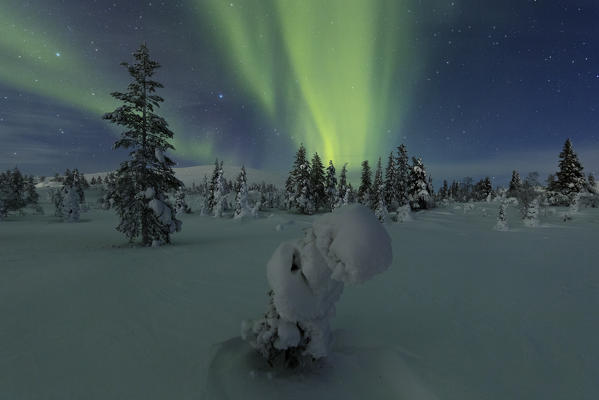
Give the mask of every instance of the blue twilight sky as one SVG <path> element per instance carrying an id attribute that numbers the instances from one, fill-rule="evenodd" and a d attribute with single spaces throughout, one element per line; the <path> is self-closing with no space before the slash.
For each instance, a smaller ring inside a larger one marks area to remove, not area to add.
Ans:
<path id="1" fill-rule="evenodd" d="M 119 132 L 100 118 L 115 106 L 108 93 L 125 89 L 129 78 L 119 62 L 131 60 L 131 51 L 146 41 L 153 57 L 163 66 L 155 78 L 165 85 L 163 112 L 178 138 L 174 157 L 181 166 L 210 163 L 217 157 L 231 163 L 287 172 L 299 142 L 307 142 L 309 151 L 326 152 L 316 145 L 334 136 L 335 143 L 354 143 L 362 133 L 339 129 L 361 119 L 362 110 L 368 117 L 367 147 L 343 147 L 352 151 L 337 155 L 335 162 L 357 167 L 361 158 L 385 157 L 399 143 L 405 143 L 411 155 L 420 155 L 435 181 L 471 176 L 476 178 L 488 175 L 503 183 L 515 167 L 522 172 L 539 171 L 542 177 L 555 170 L 562 144 L 569 136 L 587 172 L 599 173 L 599 2 L 590 0 L 570 1 L 516 0 L 498 1 L 352 0 L 321 3 L 316 1 L 268 0 L 111 1 L 99 0 L 1 0 L 0 8 L 0 169 L 18 166 L 25 172 L 46 175 L 76 167 L 87 173 L 114 169 L 126 154 L 110 149 Z M 339 88 L 367 82 L 368 86 L 357 99 L 348 99 Z M 345 31 L 333 36 L 328 25 L 343 25 Z M 315 72 L 314 65 L 323 65 L 322 73 Z"/>

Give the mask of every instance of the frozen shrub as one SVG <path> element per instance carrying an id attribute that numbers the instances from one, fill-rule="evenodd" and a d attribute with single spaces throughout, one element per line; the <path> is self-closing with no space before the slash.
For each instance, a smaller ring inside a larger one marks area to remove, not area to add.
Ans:
<path id="1" fill-rule="evenodd" d="M 411 213 L 411 209 L 409 205 L 404 205 L 397 208 L 396 216 L 395 221 L 401 223 L 412 220 Z"/>
<path id="2" fill-rule="evenodd" d="M 64 199 L 62 205 L 62 216 L 65 222 L 75 222 L 79 221 L 80 211 L 80 204 L 79 206 L 80 197 L 76 187 L 65 187 L 65 192 Z"/>
<path id="3" fill-rule="evenodd" d="M 496 224 L 494 229 L 500 231 L 506 231 L 508 230 L 507 219 L 505 215 L 506 205 L 502 203 L 499 208 L 497 220 Z"/>
<path id="4" fill-rule="evenodd" d="M 335 311 L 335 304 L 342 292 L 345 284 L 362 283 L 388 268 L 392 260 L 391 241 L 385 229 L 367 208 L 357 205 L 341 208 L 316 220 L 303 239 L 285 242 L 276 249 L 267 265 L 267 277 L 270 288 L 268 309 L 263 318 L 242 322 L 242 338 L 263 355 L 272 364 L 282 362 L 288 366 L 296 366 L 306 360 L 315 360 L 327 356 L 330 350 L 331 336 L 329 321 Z"/>
<path id="5" fill-rule="evenodd" d="M 538 199 L 534 199 L 528 206 L 526 210 L 526 213 L 523 219 L 524 225 L 530 227 L 537 227 L 538 225 L 539 204 Z"/>

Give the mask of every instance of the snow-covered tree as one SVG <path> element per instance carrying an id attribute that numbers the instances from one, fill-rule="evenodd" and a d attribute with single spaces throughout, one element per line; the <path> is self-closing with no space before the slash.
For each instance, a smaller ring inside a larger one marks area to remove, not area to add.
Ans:
<path id="1" fill-rule="evenodd" d="M 479 201 L 483 201 L 489 199 L 491 195 L 493 190 L 491 181 L 489 177 L 485 177 L 485 178 L 480 180 L 474 187 L 474 195 L 475 199 Z"/>
<path id="2" fill-rule="evenodd" d="M 315 210 L 315 204 L 311 182 L 311 167 L 309 162 L 306 157 L 306 150 L 302 144 L 296 153 L 296 157 L 293 168 L 290 174 L 290 177 L 293 184 L 293 193 L 290 199 L 291 208 L 297 209 L 300 213 L 307 214 L 312 214 Z"/>
<path id="3" fill-rule="evenodd" d="M 388 221 L 389 217 L 388 208 L 387 210 L 387 205 L 385 202 L 384 196 L 380 196 L 378 201 L 377 206 L 374 211 L 376 216 L 379 221 L 383 223 L 387 221 Z"/>
<path id="4" fill-rule="evenodd" d="M 36 190 L 33 176 L 26 176 L 25 179 L 24 195 L 25 199 L 25 203 L 31 205 L 38 205 L 39 195 Z"/>
<path id="5" fill-rule="evenodd" d="M 409 197 L 412 210 L 419 210 L 428 208 L 431 197 L 431 195 L 428 191 L 427 178 L 426 171 L 420 158 L 413 157 L 413 162 L 410 171 Z"/>
<path id="6" fill-rule="evenodd" d="M 507 231 L 508 229 L 507 219 L 505 214 L 506 208 L 506 207 L 505 203 L 501 203 L 499 207 L 497 219 L 497 221 L 494 229 L 500 231 Z"/>
<path id="7" fill-rule="evenodd" d="M 288 367 L 294 367 L 313 360 L 321 359 L 329 354 L 332 341 L 332 335 L 329 321 L 335 313 L 335 306 L 345 286 L 364 282 L 387 269 L 392 261 L 391 241 L 386 231 L 368 209 L 358 205 L 341 208 L 318 218 L 302 239 L 282 243 L 275 251 L 267 265 L 267 277 L 270 288 L 267 311 L 264 317 L 255 320 L 243 321 L 241 328 L 241 337 L 260 353 L 272 365 L 283 364 Z"/>
<path id="8" fill-rule="evenodd" d="M 314 200 L 315 209 L 317 210 L 322 207 L 326 207 L 327 199 L 325 189 L 325 176 L 324 167 L 319 156 L 316 151 L 312 159 L 310 173 L 310 187 L 312 188 L 312 192 Z"/>
<path id="9" fill-rule="evenodd" d="M 284 208 L 289 211 L 292 207 L 292 200 L 294 196 L 294 184 L 291 175 L 286 179 L 284 191 Z"/>
<path id="10" fill-rule="evenodd" d="M 338 197 L 336 203 L 336 207 L 340 206 L 344 204 L 344 200 L 346 196 L 348 187 L 347 176 L 347 164 L 344 164 L 340 173 L 340 174 L 337 191 Z"/>
<path id="11" fill-rule="evenodd" d="M 507 194 L 508 197 L 518 197 L 523 185 L 519 173 L 515 169 L 512 173 L 512 175 Z"/>
<path id="12" fill-rule="evenodd" d="M 50 201 L 54 206 L 54 216 L 61 218 L 63 217 L 63 212 L 64 196 L 65 198 L 64 192 L 62 188 L 59 189 L 51 188 L 49 192 Z"/>
<path id="13" fill-rule="evenodd" d="M 447 200 L 449 197 L 449 189 L 448 184 L 446 180 L 445 181 L 444 179 L 443 184 L 439 191 L 438 196 L 440 200 Z"/>
<path id="14" fill-rule="evenodd" d="M 80 213 L 80 196 L 75 186 L 64 186 L 64 199 L 62 203 L 62 211 L 61 215 L 64 221 L 69 222 L 75 222 L 79 221 Z"/>
<path id="15" fill-rule="evenodd" d="M 573 149 L 570 139 L 567 139 L 565 143 L 562 151 L 559 155 L 559 170 L 557 173 L 557 184 L 556 184 L 558 191 L 572 199 L 577 194 L 583 191 L 585 187 L 585 180 L 583 172 L 583 168 L 576 154 Z"/>
<path id="16" fill-rule="evenodd" d="M 396 212 L 395 221 L 399 223 L 401 223 L 412 220 L 412 216 L 411 215 L 412 213 L 411 208 L 409 204 L 404 204 L 406 205 L 400 206 L 398 207 Z"/>
<path id="17" fill-rule="evenodd" d="M 370 206 L 373 211 L 379 206 L 380 200 L 383 197 L 383 203 L 386 204 L 384 200 L 385 193 L 384 192 L 384 185 L 382 167 L 381 162 L 381 158 L 379 157 L 376 168 L 375 173 L 374 181 L 372 185 L 371 194 L 371 202 Z"/>
<path id="18" fill-rule="evenodd" d="M 326 172 L 325 183 L 325 187 L 326 205 L 329 212 L 333 210 L 338 199 L 337 190 L 337 184 L 336 171 L 332 160 L 330 160 Z"/>
<path id="19" fill-rule="evenodd" d="M 213 217 L 222 217 L 224 212 L 226 208 L 226 194 L 224 174 L 221 163 L 217 176 L 215 184 L 214 195 Z"/>
<path id="20" fill-rule="evenodd" d="M 364 160 L 361 165 L 362 166 L 361 181 L 358 191 L 358 200 L 363 206 L 371 207 L 371 200 L 372 184 L 371 169 L 369 165 L 368 160 Z"/>
<path id="21" fill-rule="evenodd" d="M 539 206 L 539 201 L 535 198 L 528 206 L 526 211 L 526 215 L 524 216 L 523 221 L 524 225 L 530 227 L 534 227 L 538 226 Z"/>
<path id="22" fill-rule="evenodd" d="M 595 194 L 599 194 L 599 189 L 596 182 L 594 175 L 591 173 L 589 173 L 588 178 L 588 191 L 591 193 Z"/>
<path id="23" fill-rule="evenodd" d="M 129 149 L 130 159 L 122 163 L 116 173 L 116 191 L 113 202 L 121 219 L 117 229 L 124 234 L 132 241 L 141 235 L 143 245 L 157 245 L 170 242 L 170 234 L 180 230 L 181 222 L 176 219 L 174 210 L 167 200 L 166 193 L 175 190 L 183 184 L 176 178 L 172 168 L 175 164 L 164 152 L 174 148 L 170 142 L 174 135 L 165 120 L 154 112 L 164 100 L 156 92 L 163 85 L 152 79 L 156 69 L 161 66 L 150 58 L 148 49 L 144 43 L 133 55 L 135 59 L 135 64 L 123 63 L 132 79 L 125 93 L 115 92 L 110 94 L 123 104 L 116 109 L 104 115 L 105 119 L 126 129 L 114 145 L 115 149 L 120 148 Z"/>
<path id="24" fill-rule="evenodd" d="M 244 166 L 242 166 L 241 171 L 237 179 L 236 187 L 237 186 L 235 213 L 234 211 L 234 218 L 238 219 L 254 215 L 251 209 L 248 204 L 248 195 L 247 178 L 246 171 Z"/>
<path id="25" fill-rule="evenodd" d="M 4 199 L 3 201 L 0 197 L 0 221 L 3 219 L 7 217 L 7 210 L 5 206 Z"/>
<path id="26" fill-rule="evenodd" d="M 395 163 L 395 158 L 392 151 L 389 155 L 387 165 L 385 170 L 384 193 L 385 199 L 385 203 L 390 206 L 396 201 L 397 197 L 396 189 L 397 175 L 396 177 L 397 169 Z"/>
<path id="27" fill-rule="evenodd" d="M 396 168 L 396 174 L 395 172 L 396 179 L 395 190 L 396 200 L 400 206 L 403 205 L 408 204 L 409 200 L 409 192 L 411 169 L 409 163 L 409 159 L 406 146 L 403 144 L 397 148 L 397 156 L 395 164 Z"/>
<path id="28" fill-rule="evenodd" d="M 191 213 L 191 209 L 187 203 L 186 200 L 186 195 L 185 191 L 183 187 L 179 187 L 175 195 L 175 206 L 176 214 L 177 216 L 185 214 Z"/>
<path id="29" fill-rule="evenodd" d="M 207 195 L 205 199 L 204 211 L 208 214 L 212 214 L 215 204 L 215 193 L 217 186 L 217 181 L 219 172 L 222 168 L 222 163 L 216 158 L 213 171 L 208 188 Z"/>

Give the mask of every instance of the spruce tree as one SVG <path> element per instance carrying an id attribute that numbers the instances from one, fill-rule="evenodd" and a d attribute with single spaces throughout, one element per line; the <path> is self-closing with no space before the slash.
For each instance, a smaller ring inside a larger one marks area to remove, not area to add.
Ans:
<path id="1" fill-rule="evenodd" d="M 214 167 L 209 186 L 208 185 L 208 190 L 205 203 L 205 213 L 212 214 L 215 204 L 215 192 L 217 187 L 217 183 L 219 172 L 222 167 L 222 163 L 219 163 L 218 157 L 215 161 Z"/>
<path id="2" fill-rule="evenodd" d="M 301 213 L 306 214 L 312 214 L 315 210 L 313 191 L 311 184 L 311 167 L 309 162 L 306 157 L 306 151 L 302 143 L 298 150 L 292 171 L 290 176 L 293 183 L 293 193 L 290 199 L 291 205 Z"/>
<path id="3" fill-rule="evenodd" d="M 428 190 L 426 171 L 420 158 L 413 157 L 412 166 L 410 172 L 409 197 L 410 203 L 410 207 L 414 210 L 427 209 L 430 199 L 430 194 Z"/>
<path id="4" fill-rule="evenodd" d="M 523 186 L 522 181 L 518 172 L 518 171 L 514 170 L 512 173 L 512 176 L 507 193 L 508 197 L 518 197 L 521 191 Z"/>
<path id="5" fill-rule="evenodd" d="M 582 192 L 585 186 L 585 181 L 583 172 L 583 168 L 576 154 L 573 149 L 570 139 L 567 139 L 565 143 L 562 151 L 559 156 L 559 170 L 557 173 L 557 187 L 560 192 L 572 199 L 576 194 Z"/>
<path id="6" fill-rule="evenodd" d="M 409 198 L 408 189 L 410 182 L 410 168 L 408 155 L 406 146 L 403 144 L 397 148 L 396 171 L 396 179 L 395 190 L 396 200 L 400 206 L 408 204 Z"/>
<path id="7" fill-rule="evenodd" d="M 224 212 L 226 208 L 226 193 L 224 173 L 222 166 L 222 160 L 219 168 L 215 184 L 214 195 L 213 217 L 222 217 Z"/>
<path id="8" fill-rule="evenodd" d="M 396 199 L 397 198 L 396 187 L 397 178 L 396 174 L 397 170 L 395 163 L 395 159 L 392 151 L 388 156 L 388 161 L 385 172 L 385 180 L 384 185 L 385 201 L 388 206 L 391 206 Z"/>
<path id="9" fill-rule="evenodd" d="M 344 203 L 344 201 L 348 187 L 347 176 L 347 164 L 344 164 L 340 173 L 337 192 L 338 196 L 337 202 L 336 203 L 340 205 Z"/>
<path id="10" fill-rule="evenodd" d="M 25 195 L 26 197 L 26 187 L 25 178 L 16 166 L 12 171 L 7 171 L 5 180 L 8 186 L 8 195 L 5 201 L 5 207 L 10 211 L 14 211 L 21 210 L 26 204 Z"/>
<path id="11" fill-rule="evenodd" d="M 162 88 L 162 84 L 152 79 L 156 69 L 161 66 L 150 58 L 148 48 L 143 43 L 133 55 L 135 59 L 135 64 L 121 63 L 127 70 L 132 79 L 125 93 L 116 92 L 110 94 L 123 104 L 113 111 L 104 115 L 105 119 L 126 129 L 114 145 L 114 149 L 123 148 L 129 150 L 130 159 L 122 163 L 116 173 L 116 186 L 115 205 L 121 221 L 116 229 L 123 233 L 132 241 L 141 235 L 142 244 L 155 246 L 170 242 L 170 234 L 180 230 L 181 222 L 175 218 L 175 213 L 166 196 L 167 192 L 175 190 L 183 184 L 176 178 L 172 168 L 176 164 L 164 154 L 168 150 L 175 150 L 170 141 L 174 134 L 169 128 L 166 120 L 155 113 L 164 99 L 156 94 L 157 89 Z"/>
<path id="12" fill-rule="evenodd" d="M 384 186 L 382 169 L 381 160 L 380 156 L 377 163 L 377 167 L 375 172 L 375 176 L 372 188 L 371 202 L 370 206 L 372 210 L 376 210 L 376 209 L 382 201 L 385 205 L 384 192 Z"/>
<path id="13" fill-rule="evenodd" d="M 30 175 L 25 178 L 25 189 L 24 187 L 25 202 L 26 204 L 37 205 L 39 199 L 39 195 L 36 190 L 33 176 Z"/>
<path id="14" fill-rule="evenodd" d="M 235 219 L 242 218 L 251 215 L 250 209 L 248 205 L 248 197 L 247 176 L 246 171 L 244 166 L 242 166 L 241 171 L 237 179 L 236 185 L 237 189 L 236 198 L 236 202 L 234 214 Z"/>
<path id="15" fill-rule="evenodd" d="M 501 203 L 498 212 L 497 221 L 495 226 L 495 230 L 502 231 L 506 231 L 508 230 L 507 219 L 505 213 L 506 209 L 506 205 L 503 203 Z"/>
<path id="16" fill-rule="evenodd" d="M 329 212 L 333 210 L 337 201 L 337 184 L 336 171 L 332 160 L 330 160 L 326 171 L 325 184 L 325 190 L 326 206 Z"/>
<path id="17" fill-rule="evenodd" d="M 445 181 L 444 179 L 443 184 L 439 191 L 439 197 L 441 200 L 445 200 L 449 198 L 449 189 L 448 184 L 446 180 Z"/>
<path id="18" fill-rule="evenodd" d="M 317 151 L 312 158 L 310 174 L 310 184 L 314 198 L 314 203 L 316 211 L 317 210 L 326 205 L 325 176 L 324 167 L 319 156 Z"/>
<path id="19" fill-rule="evenodd" d="M 371 170 L 369 165 L 368 160 L 364 160 L 361 165 L 362 166 L 361 183 L 358 190 L 358 202 L 370 208 L 371 204 L 371 189 L 372 185 L 371 180 Z"/>
<path id="20" fill-rule="evenodd" d="M 292 199 L 294 195 L 294 185 L 293 180 L 291 174 L 290 174 L 287 179 L 285 183 L 284 201 L 285 203 L 284 205 L 285 209 L 290 210 L 292 207 Z"/>
<path id="21" fill-rule="evenodd" d="M 64 196 L 62 206 L 62 216 L 65 222 L 75 222 L 79 221 L 80 211 L 80 197 L 75 186 L 64 186 Z"/>
<path id="22" fill-rule="evenodd" d="M 185 191 L 183 187 L 179 187 L 175 195 L 175 208 L 176 214 L 177 216 L 185 214 L 191 213 L 191 210 L 186 201 L 186 195 Z"/>

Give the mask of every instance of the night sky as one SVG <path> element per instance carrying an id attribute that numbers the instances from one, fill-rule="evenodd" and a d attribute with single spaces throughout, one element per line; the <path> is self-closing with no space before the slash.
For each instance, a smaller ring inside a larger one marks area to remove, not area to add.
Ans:
<path id="1" fill-rule="evenodd" d="M 387 156 L 399 143 L 405 143 L 411 155 L 420 155 L 435 179 L 490 175 L 503 182 L 515 167 L 523 174 L 535 170 L 543 175 L 557 168 L 557 156 L 566 138 L 571 137 L 587 173 L 599 171 L 599 1 L 514 0 L 490 1 L 386 0 L 194 0 L 182 1 L 0 0 L 0 169 L 18 166 L 25 172 L 46 175 L 76 167 L 87 173 L 114 169 L 126 154 L 111 149 L 119 132 L 100 117 L 117 106 L 108 93 L 125 90 L 130 78 L 119 62 L 132 60 L 131 53 L 145 41 L 153 58 L 163 65 L 155 78 L 166 86 L 160 94 L 166 99 L 160 112 L 175 131 L 175 158 L 180 166 L 211 163 L 216 156 L 226 163 L 287 172 L 300 142 L 323 157 L 357 169 L 361 160 Z"/>

